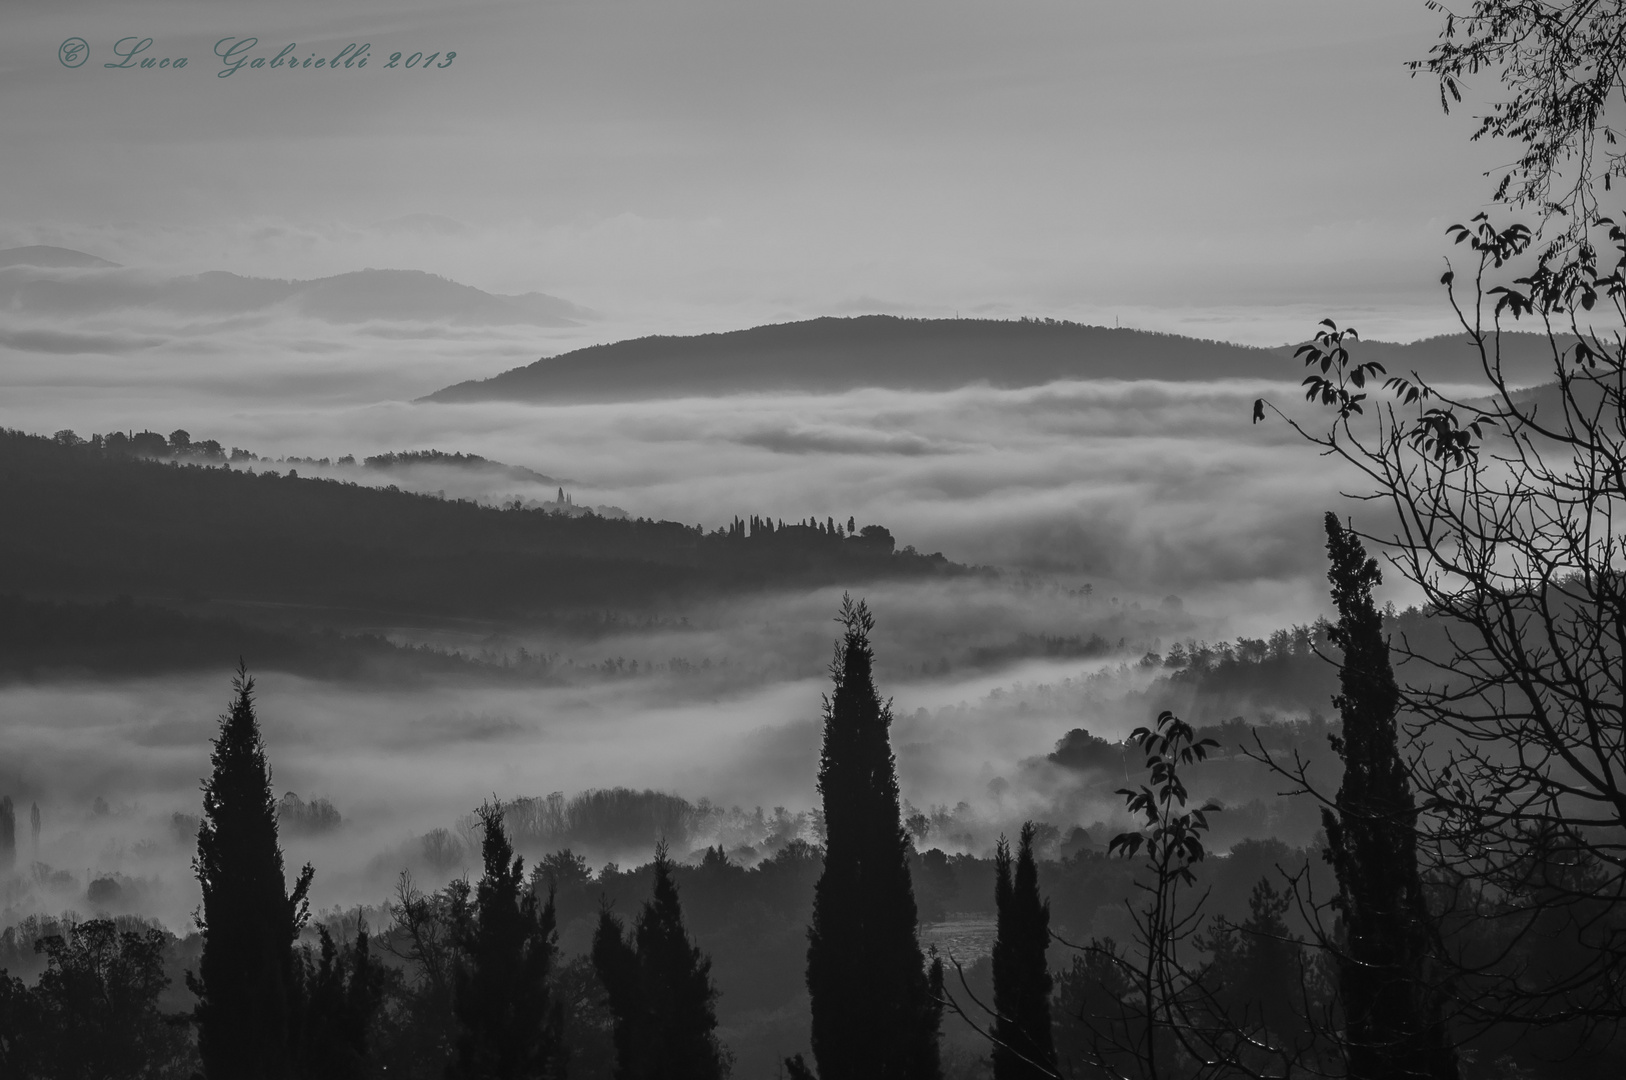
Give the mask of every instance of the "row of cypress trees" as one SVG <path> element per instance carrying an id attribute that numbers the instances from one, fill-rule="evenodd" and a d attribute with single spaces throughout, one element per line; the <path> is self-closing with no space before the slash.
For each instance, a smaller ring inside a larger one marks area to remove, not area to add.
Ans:
<path id="1" fill-rule="evenodd" d="M 922 953 L 889 729 L 893 713 L 875 688 L 871 612 L 847 596 L 841 607 L 818 779 L 826 823 L 825 865 L 816 885 L 807 956 L 813 1063 L 798 1055 L 785 1063 L 796 1080 L 940 1080 L 939 1037 L 945 996 L 942 961 Z M 321 961 L 301 963 L 293 945 L 307 919 L 311 866 L 287 889 L 265 752 L 254 716 L 252 679 L 240 667 L 213 754 L 195 865 L 203 891 L 204 951 L 191 985 L 200 999 L 195 1014 L 205 1074 L 212 1079 L 362 1076 L 368 1015 L 377 1007 L 376 972 L 364 930 L 342 950 L 323 934 Z M 1349 945 L 1343 976 L 1352 1075 L 1379 1077 L 1400 1057 L 1436 1059 L 1422 1071 L 1437 1078 L 1455 1073 L 1455 1059 L 1442 1038 L 1438 1000 L 1417 995 L 1419 967 L 1427 962 L 1423 911 L 1408 827 L 1416 812 L 1399 765 L 1395 726 L 1398 697 L 1371 592 L 1378 573 L 1358 542 L 1328 515 L 1330 575 L 1341 620 L 1332 638 L 1343 650 L 1344 787 L 1326 823 Z M 455 974 L 456 1039 L 448 1076 L 497 1080 L 563 1077 L 568 1059 L 559 1004 L 550 998 L 549 979 L 557 958 L 554 907 L 528 887 L 496 806 L 482 807 L 484 872 L 466 919 L 465 963 Z M 609 910 L 602 911 L 591 954 L 615 1021 L 616 1080 L 712 1080 L 726 1075 L 730 1057 L 717 1041 L 710 962 L 687 935 L 665 845 L 656 854 L 654 891 L 629 932 Z M 1003 838 L 996 852 L 993 1059 L 995 1080 L 1027 1080 L 1058 1075 L 1050 1022 L 1049 909 L 1038 890 L 1032 823 L 1026 824 L 1014 856 Z"/>
<path id="2" fill-rule="evenodd" d="M 204 896 L 197 917 L 204 936 L 199 966 L 186 979 L 199 1000 L 193 1012 L 203 1073 L 210 1080 L 347 1080 L 370 1076 L 368 1034 L 383 997 L 383 973 L 363 925 L 354 941 L 341 946 L 321 927 L 319 954 L 296 947 L 308 917 L 313 868 L 304 866 L 291 889 L 287 886 L 267 757 L 254 710 L 254 681 L 241 666 L 233 683 L 235 696 L 214 742 L 194 865 Z M 481 878 L 474 892 L 454 892 L 449 922 L 460 938 L 451 1001 L 456 1031 L 447 1066 L 448 1080 L 554 1080 L 565 1076 L 569 1056 L 560 1004 L 550 990 L 558 956 L 553 896 L 542 899 L 526 882 L 523 859 L 514 853 L 499 807 L 487 804 L 477 812 L 483 828 Z M 616 1080 L 717 1080 L 727 1073 L 727 1054 L 716 1041 L 710 961 L 688 940 L 665 846 L 656 853 L 654 894 L 627 941 L 610 911 L 603 912 L 592 955 L 615 1022 Z"/>
<path id="3" fill-rule="evenodd" d="M 322 929 L 319 960 L 297 949 L 314 872 L 307 864 L 287 887 L 269 768 L 254 709 L 254 681 L 241 666 L 233 682 L 235 696 L 214 743 L 194 866 L 202 888 L 203 953 L 188 982 L 199 1000 L 194 1013 L 205 1076 L 241 1080 L 366 1076 L 369 1021 L 381 1001 L 382 977 L 364 926 L 354 941 L 340 947 Z M 813 1064 L 798 1056 L 787 1063 L 792 1075 L 939 1080 L 938 1042 L 944 997 L 942 961 L 922 954 L 889 730 L 892 710 L 874 688 L 871 613 L 847 597 L 838 616 L 844 629 L 833 664 L 818 779 L 828 833 L 823 872 L 816 886 L 806 976 L 811 1002 Z M 453 974 L 456 1030 L 447 1076 L 498 1080 L 564 1077 L 568 1060 L 561 1007 L 549 990 L 557 959 L 555 904 L 529 887 L 496 805 L 481 807 L 483 874 L 449 922 L 461 928 L 464 961 Z M 609 909 L 602 911 L 592 947 L 593 965 L 615 1016 L 616 1080 L 715 1080 L 727 1074 L 731 1058 L 717 1040 L 710 960 L 689 940 L 665 844 L 656 849 L 653 894 L 629 930 Z M 1054 1057 L 1049 1028 L 1048 905 L 1039 899 L 1031 823 L 1023 828 L 1015 859 L 1002 839 L 997 858 L 998 943 L 995 948 L 995 1075 L 1001 1080 L 1042 1075 Z"/>

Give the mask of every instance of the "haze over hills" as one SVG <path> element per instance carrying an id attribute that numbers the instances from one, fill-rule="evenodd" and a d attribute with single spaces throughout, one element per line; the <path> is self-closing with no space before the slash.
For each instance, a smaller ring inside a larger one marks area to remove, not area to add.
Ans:
<path id="1" fill-rule="evenodd" d="M 186 315 L 227 316 L 262 312 L 286 304 L 302 314 L 340 324 L 379 320 L 450 323 L 460 325 L 524 325 L 569 328 L 596 315 L 563 299 L 536 292 L 513 295 L 496 295 L 423 271 L 371 268 L 307 281 L 247 277 L 219 270 L 173 278 L 125 267 L 67 248 L 33 247 L 0 250 L 0 305 L 14 315 L 79 316 L 142 308 Z M 64 274 L 40 271 L 93 270 L 98 272 Z"/>
<path id="2" fill-rule="evenodd" d="M 119 268 L 119 264 L 75 250 L 45 245 L 34 245 L 0 250 L 0 268 L 22 266 L 45 268 Z"/>
<path id="3" fill-rule="evenodd" d="M 419 400 L 432 402 L 521 401 L 558 403 L 782 391 L 835 392 L 864 387 L 933 391 L 983 382 L 998 388 L 1030 387 L 1067 379 L 1206 381 L 1229 379 L 1297 380 L 1303 372 L 1291 346 L 1269 349 L 1135 330 L 1091 326 L 1054 320 L 910 319 L 879 314 L 846 318 L 831 317 L 696 336 L 651 336 L 575 350 L 485 379 L 456 383 Z M 1403 345 L 1383 342 L 1361 343 L 1355 348 L 1399 375 L 1415 369 L 1437 381 L 1480 381 L 1483 375 L 1464 334 Z M 1533 381 L 1540 379 L 1547 341 L 1538 335 L 1518 334 L 1503 343 L 1510 372 Z"/>

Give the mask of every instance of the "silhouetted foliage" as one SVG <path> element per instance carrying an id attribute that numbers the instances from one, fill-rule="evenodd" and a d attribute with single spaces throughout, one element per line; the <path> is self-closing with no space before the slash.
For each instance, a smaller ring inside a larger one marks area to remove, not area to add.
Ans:
<path id="1" fill-rule="evenodd" d="M 564 1017 L 549 993 L 548 982 L 556 960 L 555 915 L 551 897 L 544 906 L 525 885 L 522 859 L 514 854 L 504 828 L 501 810 L 489 804 L 481 808 L 483 875 L 475 891 L 472 916 L 453 913 L 452 921 L 465 927 L 461 961 L 454 971 L 453 1008 L 459 1025 L 448 1080 L 540 1080 L 564 1076 L 566 1060 L 561 1034 Z"/>
<path id="2" fill-rule="evenodd" d="M 110 919 L 79 923 L 36 942 L 35 949 L 47 957 L 47 965 L 32 992 L 19 981 L 0 976 L 0 1076 L 22 1080 L 180 1080 L 196 1068 L 196 1057 L 183 1018 L 164 1015 L 158 1000 L 170 980 L 164 971 L 167 936 L 159 930 L 122 931 Z"/>
<path id="3" fill-rule="evenodd" d="M 624 938 L 622 925 L 607 908 L 601 911 L 592 951 L 593 962 L 614 1018 L 615 1080 L 718 1080 L 728 1073 L 728 1056 L 717 1041 L 710 959 L 693 945 L 685 929 L 677 889 L 672 879 L 672 865 L 663 846 L 656 851 L 654 894 L 639 914 L 630 938 Z"/>
<path id="4" fill-rule="evenodd" d="M 16 854 L 16 829 L 14 804 L 11 795 L 0 796 L 0 875 L 9 874 L 14 867 Z"/>
<path id="5" fill-rule="evenodd" d="M 1055 1052 L 1051 1031 L 1050 998 L 1053 982 L 1045 959 L 1049 940 L 1049 904 L 1040 897 L 1033 849 L 1035 826 L 1029 821 L 1021 828 L 1013 878 L 1011 852 L 1002 837 L 995 852 L 997 931 L 992 960 L 995 1041 L 992 1056 L 995 1080 L 1035 1080 L 1055 1074 Z"/>
<path id="6" fill-rule="evenodd" d="M 325 926 L 318 926 L 319 950 L 314 954 L 308 945 L 301 950 L 296 972 L 300 982 L 300 1008 L 295 1069 L 302 1080 L 360 1080 L 373 1074 L 369 1048 L 373 1025 L 384 996 L 386 976 L 372 954 L 368 932 L 362 924 L 353 943 L 340 947 Z"/>
<path id="7" fill-rule="evenodd" d="M 1368 558 L 1360 540 L 1329 512 L 1325 519 L 1333 599 L 1340 617 L 1330 636 L 1343 655 L 1339 671 L 1341 691 L 1335 702 L 1343 721 L 1342 736 L 1333 743 L 1345 766 L 1335 811 L 1323 809 L 1329 856 L 1340 885 L 1337 907 L 1344 939 L 1338 967 L 1350 1077 L 1371 1080 L 1405 1075 L 1454 1080 L 1459 1073 L 1432 973 L 1432 933 L 1417 861 L 1417 810 L 1398 745 L 1397 721 L 1401 700 L 1371 589 L 1381 581 L 1376 561 Z"/>
<path id="8" fill-rule="evenodd" d="M 197 974 L 188 973 L 188 984 L 200 999 L 194 1012 L 204 1070 L 209 1080 L 250 1080 L 287 1077 L 291 1066 L 298 987 L 293 943 L 308 914 L 307 895 L 313 873 L 307 864 L 291 891 L 286 884 L 269 769 L 253 706 L 253 680 L 241 666 L 233 682 L 236 697 L 213 744 L 211 776 L 204 789 L 203 812 L 194 867 L 203 893 L 199 920 L 205 939 Z"/>
<path id="9" fill-rule="evenodd" d="M 941 963 L 935 960 L 929 972 L 917 938 L 917 911 L 909 873 L 908 838 L 901 824 L 895 762 L 889 744 L 890 706 L 880 700 L 873 682 L 873 654 L 868 637 L 874 621 L 865 605 L 845 597 L 839 617 L 845 631 L 832 665 L 833 693 L 825 699 L 825 726 L 818 785 L 822 798 L 828 837 L 823 872 L 816 887 L 808 950 L 807 979 L 812 1011 L 812 1049 L 820 1075 L 830 1080 L 859 1076 L 904 1080 L 933 1080 L 940 1075 L 938 1036 L 941 1013 Z"/>
<path id="10" fill-rule="evenodd" d="M 1247 918 L 1237 924 L 1223 918 L 1198 946 L 1210 954 L 1200 976 L 1206 991 L 1206 1005 L 1213 1013 L 1204 1022 L 1216 1029 L 1226 1029 L 1245 1036 L 1229 1047 L 1240 1069 L 1254 1076 L 1291 1075 L 1296 1065 L 1308 1072 L 1335 1075 L 1340 1062 L 1334 1049 L 1318 1037 L 1333 1009 L 1331 979 L 1326 968 L 1290 928 L 1287 921 L 1295 897 L 1290 882 L 1278 888 L 1268 875 L 1259 879 L 1249 896 Z"/>

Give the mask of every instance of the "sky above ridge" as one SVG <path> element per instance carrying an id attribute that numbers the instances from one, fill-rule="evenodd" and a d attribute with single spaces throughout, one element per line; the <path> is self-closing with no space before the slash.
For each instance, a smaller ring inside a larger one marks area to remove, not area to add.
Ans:
<path id="1" fill-rule="evenodd" d="M 214 0 L 9 0 L 0 19 L 0 246 L 55 244 L 171 274 L 217 270 L 305 279 L 373 266 L 426 270 L 498 293 L 549 292 L 605 314 L 594 335 L 716 329 L 822 314 L 1050 315 L 1265 344 L 1299 338 L 1324 314 L 1395 339 L 1451 327 L 1438 285 L 1446 226 L 1481 209 L 1508 148 L 1469 143 L 1471 110 L 1443 116 L 1434 83 L 1403 68 L 1433 43 L 1439 20 L 1417 0 L 1169 0 L 1155 3 L 784 0 L 629 0 L 403 3 Z M 367 66 L 333 70 L 270 64 L 282 52 L 302 63 L 366 44 Z M 218 49 L 249 62 L 228 76 Z M 184 68 L 138 65 L 186 57 Z"/>

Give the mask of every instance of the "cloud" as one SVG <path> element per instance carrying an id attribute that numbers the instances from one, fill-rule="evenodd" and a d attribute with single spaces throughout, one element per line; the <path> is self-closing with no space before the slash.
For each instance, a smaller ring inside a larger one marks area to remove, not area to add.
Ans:
<path id="1" fill-rule="evenodd" d="M 166 339 L 154 337 L 138 337 L 116 334 L 89 334 L 40 329 L 32 330 L 0 328 L 0 347 L 21 351 L 59 355 L 98 354 L 116 354 L 154 348 L 166 344 Z"/>

